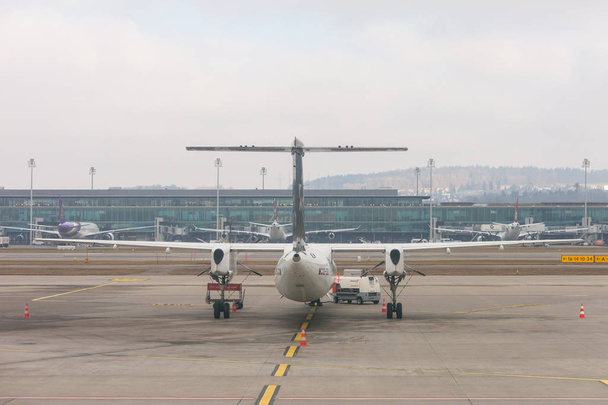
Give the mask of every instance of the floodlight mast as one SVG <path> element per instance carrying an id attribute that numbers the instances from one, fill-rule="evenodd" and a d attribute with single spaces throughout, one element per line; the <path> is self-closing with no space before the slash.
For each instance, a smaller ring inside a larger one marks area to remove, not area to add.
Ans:
<path id="1" fill-rule="evenodd" d="M 33 226 L 33 176 L 34 168 L 36 167 L 36 163 L 34 159 L 32 157 L 28 162 L 28 166 L 31 170 L 31 176 L 30 197 L 30 233 L 30 245 L 34 244 L 33 243 L 33 230 L 32 232 Z"/>

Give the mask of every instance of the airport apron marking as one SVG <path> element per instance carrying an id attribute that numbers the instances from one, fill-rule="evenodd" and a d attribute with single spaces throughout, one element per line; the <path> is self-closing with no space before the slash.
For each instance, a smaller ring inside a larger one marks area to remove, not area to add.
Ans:
<path id="1" fill-rule="evenodd" d="M 454 311 L 451 313 L 466 313 L 484 311 L 498 309 L 510 308 L 521 307 L 542 307 L 547 305 L 530 305 L 520 304 L 518 305 L 511 305 L 495 307 L 480 308 L 476 309 L 466 310 Z"/>
<path id="2" fill-rule="evenodd" d="M 485 376 L 496 377 L 527 378 L 580 381 L 601 382 L 608 385 L 608 380 L 604 380 L 599 378 L 583 378 L 550 376 L 542 376 L 507 374 L 491 373 L 459 372 L 455 371 L 441 370 L 408 369 L 402 368 L 372 367 L 356 366 L 334 365 L 313 364 L 301 363 L 284 363 L 288 366 L 293 367 L 326 368 L 356 370 L 384 371 L 417 372 L 424 374 L 430 374 L 449 373 L 457 375 Z M 147 359 L 172 360 L 210 362 L 217 362 L 241 364 L 267 364 L 266 362 L 260 361 L 244 361 L 213 359 L 189 358 L 166 357 L 154 356 L 120 355 L 116 354 L 96 354 L 98 356 L 138 358 Z M 293 348 L 298 349 L 297 345 L 286 348 L 288 349 Z"/>
<path id="3" fill-rule="evenodd" d="M 286 376 L 290 368 L 290 364 L 278 364 L 273 371 L 272 376 L 277 377 L 282 377 Z"/>
<path id="4" fill-rule="evenodd" d="M 85 288 L 67 292 L 51 295 L 49 296 L 36 298 L 31 300 L 32 301 L 40 301 L 46 299 L 64 295 L 80 292 L 93 289 L 104 287 L 110 285 L 117 284 L 116 280 L 113 282 L 107 283 L 105 284 L 92 287 Z"/>
<path id="5" fill-rule="evenodd" d="M 289 346 L 285 349 L 284 353 L 284 357 L 289 358 L 295 357 L 295 356 L 299 350 L 299 347 L 297 346 Z"/>
<path id="6" fill-rule="evenodd" d="M 300 329 L 302 330 L 306 330 L 308 328 L 309 324 L 309 322 L 304 322 L 301 327 Z"/>
<path id="7" fill-rule="evenodd" d="M 311 313 L 307 315 L 306 320 L 309 321 L 312 319 L 313 315 L 312 313 Z"/>
<path id="8" fill-rule="evenodd" d="M 301 332 L 294 334 L 293 338 L 291 339 L 294 341 L 300 341 L 301 339 Z"/>
<path id="9" fill-rule="evenodd" d="M 275 398 L 278 393 L 280 386 L 276 385 L 265 385 L 260 395 L 255 403 L 257 405 L 269 405 L 273 404 Z"/>

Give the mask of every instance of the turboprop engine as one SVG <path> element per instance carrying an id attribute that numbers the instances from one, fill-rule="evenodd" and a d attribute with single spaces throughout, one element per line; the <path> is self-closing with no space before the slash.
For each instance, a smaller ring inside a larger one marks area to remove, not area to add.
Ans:
<path id="1" fill-rule="evenodd" d="M 236 270 L 236 252 L 231 252 L 230 248 L 226 246 L 218 246 L 213 248 L 212 255 L 212 260 L 210 274 L 217 276 L 224 276 L 228 275 L 231 279 Z"/>
<path id="2" fill-rule="evenodd" d="M 397 246 L 392 246 L 388 245 L 385 251 L 385 276 L 396 276 L 398 277 L 404 274 L 405 269 L 402 250 Z"/>

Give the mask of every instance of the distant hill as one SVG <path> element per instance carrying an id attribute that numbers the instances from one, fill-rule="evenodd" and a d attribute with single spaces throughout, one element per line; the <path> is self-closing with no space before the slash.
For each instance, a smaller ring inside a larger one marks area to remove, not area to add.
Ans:
<path id="1" fill-rule="evenodd" d="M 433 188 L 447 190 L 461 193 L 466 191 L 491 192 L 509 189 L 514 186 L 530 189 L 562 189 L 583 187 L 584 181 L 584 169 L 562 168 L 549 169 L 533 167 L 445 166 L 434 168 L 433 173 Z M 370 189 L 386 187 L 401 189 L 405 194 L 416 193 L 416 177 L 415 168 L 408 169 L 378 173 L 331 176 L 320 178 L 309 182 L 306 187 L 314 189 L 355 189 L 366 188 Z M 588 170 L 588 185 L 608 185 L 608 170 Z M 429 168 L 421 167 L 419 182 L 421 190 L 429 187 Z"/>

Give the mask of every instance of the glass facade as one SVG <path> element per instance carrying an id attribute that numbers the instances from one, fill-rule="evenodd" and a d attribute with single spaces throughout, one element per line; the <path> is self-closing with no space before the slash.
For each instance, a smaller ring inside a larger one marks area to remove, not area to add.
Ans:
<path id="1" fill-rule="evenodd" d="M 193 229 L 193 225 L 206 228 L 216 228 L 216 190 L 34 190 L 33 215 L 39 225 L 55 225 L 59 223 L 58 195 L 62 196 L 66 221 L 95 222 L 102 230 L 151 225 L 160 217 L 163 225 Z M 307 230 L 346 228 L 359 228 L 355 233 L 345 236 L 351 239 L 359 237 L 389 241 L 407 241 L 413 237 L 427 236 L 429 231 L 429 215 L 428 196 L 399 196 L 397 190 L 382 189 L 378 190 L 310 190 L 305 193 L 305 213 Z M 220 220 L 236 229 L 249 229 L 249 222 L 270 223 L 273 217 L 273 200 L 277 201 L 277 219 L 279 223 L 291 223 L 292 203 L 290 190 L 220 190 Z M 494 222 L 509 223 L 514 220 L 515 206 L 496 205 L 445 204 L 432 207 L 438 226 L 458 227 L 485 224 Z M 522 224 L 528 218 L 533 218 L 533 222 L 543 222 L 548 226 L 573 226 L 581 223 L 585 211 L 582 204 L 551 204 L 519 205 L 519 220 Z M 0 190 L 0 225 L 27 227 L 30 213 L 30 190 Z M 608 223 L 608 205 L 590 203 L 587 208 L 593 223 Z M 154 233 L 149 230 L 141 230 L 140 233 Z M 5 233 L 17 232 L 6 229 Z"/>

